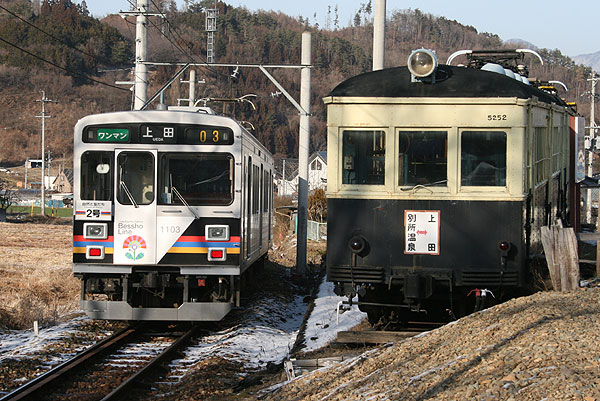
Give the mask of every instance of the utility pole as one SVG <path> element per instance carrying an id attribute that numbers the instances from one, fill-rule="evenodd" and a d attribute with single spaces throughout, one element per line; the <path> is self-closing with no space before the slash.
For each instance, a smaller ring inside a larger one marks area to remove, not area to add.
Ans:
<path id="1" fill-rule="evenodd" d="M 385 34 L 386 0 L 375 0 L 375 12 L 373 28 L 374 28 L 373 39 L 373 71 L 384 69 L 385 53 Z"/>
<path id="2" fill-rule="evenodd" d="M 164 18 L 164 13 L 152 13 L 148 11 L 149 5 L 149 0 L 136 0 L 136 10 L 132 11 L 120 11 L 119 13 L 124 19 L 128 16 L 136 16 L 136 50 L 134 76 L 134 101 L 133 110 L 140 110 L 147 100 L 148 78 L 148 68 L 146 63 L 147 59 L 148 37 L 148 16 L 158 16 Z M 116 82 L 119 84 L 131 84 L 131 82 Z"/>
<path id="3" fill-rule="evenodd" d="M 41 144 L 42 173 L 41 176 L 41 215 L 44 216 L 45 214 L 45 121 L 47 118 L 51 118 L 51 116 L 46 115 L 46 103 L 59 103 L 54 100 L 50 100 L 46 98 L 45 91 L 41 91 L 42 95 L 41 100 L 36 100 L 36 102 L 41 102 L 42 106 L 42 114 L 35 117 L 42 119 Z"/>
<path id="4" fill-rule="evenodd" d="M 195 91 L 195 87 L 196 83 L 201 84 L 206 84 L 206 79 L 198 80 L 196 78 L 196 72 L 194 69 L 190 69 L 189 81 L 181 80 L 180 79 L 180 83 L 189 83 L 189 93 L 187 99 L 183 98 L 178 99 L 178 107 L 181 103 L 181 101 L 187 101 L 189 107 L 195 106 L 196 98 Z"/>
<path id="5" fill-rule="evenodd" d="M 301 71 L 300 104 L 304 112 L 300 114 L 299 131 L 299 155 L 298 178 L 298 221 L 297 244 L 297 252 L 296 265 L 298 274 L 305 276 L 307 272 L 306 265 L 307 241 L 308 197 L 308 167 L 310 136 L 310 104 L 311 82 L 311 61 L 312 57 L 311 46 L 311 33 L 307 31 L 302 34 L 301 63 L 303 67 Z"/>
<path id="6" fill-rule="evenodd" d="M 590 114 L 589 135 L 591 147 L 588 152 L 588 161 L 586 174 L 589 178 L 593 176 L 593 159 L 595 143 L 594 139 L 596 136 L 597 127 L 595 121 L 595 107 L 596 85 L 599 78 L 593 70 L 592 73 L 592 77 L 586 81 L 592 81 L 591 98 L 591 107 Z M 587 223 L 592 224 L 592 190 L 588 187 L 586 195 L 586 219 Z M 600 227 L 598 227 L 599 231 Z"/>
<path id="7" fill-rule="evenodd" d="M 147 60 L 147 48 L 148 34 L 147 29 L 148 19 L 147 15 L 148 9 L 148 0 L 137 0 L 136 35 L 136 47 L 135 70 L 134 80 L 135 82 L 135 88 L 134 92 L 135 96 L 134 105 L 134 110 L 139 110 L 146 103 L 147 97 L 148 75 L 148 66 L 141 62 Z"/>

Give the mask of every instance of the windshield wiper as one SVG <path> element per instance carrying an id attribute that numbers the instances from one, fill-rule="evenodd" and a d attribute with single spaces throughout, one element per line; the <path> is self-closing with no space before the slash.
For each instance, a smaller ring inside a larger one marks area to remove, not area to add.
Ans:
<path id="1" fill-rule="evenodd" d="M 130 191 L 124 181 L 120 181 L 120 186 L 123 190 L 130 201 L 134 206 L 135 208 L 139 208 L 139 206 L 136 202 Z"/>
<path id="2" fill-rule="evenodd" d="M 184 198 L 174 186 L 170 186 L 172 191 L 188 209 L 193 215 L 194 215 L 195 219 L 200 219 L 200 218 L 196 213 L 190 206 Z"/>
<path id="3" fill-rule="evenodd" d="M 223 177 L 227 174 L 229 174 L 229 170 L 225 170 L 220 174 L 218 175 L 208 179 L 194 183 L 189 185 L 190 187 L 212 182 L 216 181 Z"/>
<path id="4" fill-rule="evenodd" d="M 421 188 L 425 188 L 431 186 L 433 186 L 444 183 L 447 183 L 447 179 L 443 179 L 445 180 L 442 180 L 430 183 L 421 184 L 417 184 L 412 187 L 408 188 L 401 188 L 401 191 L 412 191 Z"/>

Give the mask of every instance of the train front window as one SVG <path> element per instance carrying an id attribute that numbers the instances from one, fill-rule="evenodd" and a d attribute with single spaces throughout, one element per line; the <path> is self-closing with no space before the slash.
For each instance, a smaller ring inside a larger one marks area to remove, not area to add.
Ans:
<path id="1" fill-rule="evenodd" d="M 343 136 L 342 159 L 342 184 L 373 185 L 384 185 L 385 171 L 385 131 L 344 131 Z"/>
<path id="2" fill-rule="evenodd" d="M 438 186 L 447 186 L 447 155 L 448 135 L 447 131 L 401 131 L 399 134 L 399 152 L 398 169 L 399 177 L 398 181 L 399 186 L 413 186 L 417 185 Z"/>
<path id="3" fill-rule="evenodd" d="M 112 152 L 100 151 L 90 151 L 83 153 L 81 160 L 81 200 L 90 200 L 107 201 L 112 199 L 112 178 L 113 174 L 112 161 L 113 156 Z"/>
<path id="4" fill-rule="evenodd" d="M 506 132 L 496 131 L 463 131 L 461 137 L 461 186 L 506 186 L 506 166 L 507 144 L 507 136 Z"/>
<path id="5" fill-rule="evenodd" d="M 186 203 L 191 206 L 212 205 L 230 205 L 233 200 L 233 156 L 226 154 L 193 153 L 165 153 L 160 156 L 159 172 L 159 182 L 160 190 L 159 205 L 182 205 Z"/>
<path id="6" fill-rule="evenodd" d="M 154 200 L 154 158 L 151 153 L 143 152 L 121 152 L 118 156 L 118 165 L 117 198 L 119 202 L 124 205 L 146 205 L 151 204 Z"/>

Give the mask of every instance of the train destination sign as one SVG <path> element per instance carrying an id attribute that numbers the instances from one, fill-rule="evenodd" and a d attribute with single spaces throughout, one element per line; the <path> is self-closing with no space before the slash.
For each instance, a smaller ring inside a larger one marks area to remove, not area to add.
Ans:
<path id="1" fill-rule="evenodd" d="M 176 126 L 170 125 L 171 126 L 155 125 L 142 125 L 140 128 L 140 143 L 149 143 L 168 144 L 172 144 L 177 143 L 176 132 Z"/>
<path id="2" fill-rule="evenodd" d="M 125 143 L 129 141 L 130 136 L 129 129 L 123 128 L 99 128 L 96 132 L 96 138 L 98 142 L 117 142 L 121 143 L 121 142 Z"/>
<path id="3" fill-rule="evenodd" d="M 166 124 L 140 124 L 128 126 L 110 124 L 106 126 L 94 126 L 86 127 L 83 132 L 83 142 L 88 143 L 117 143 L 150 144 L 178 144 L 201 145 L 230 145 L 234 143 L 233 130 L 227 127 L 199 125 Z"/>
<path id="4" fill-rule="evenodd" d="M 439 255 L 440 210 L 405 210 L 405 219 L 404 223 L 405 231 L 405 254 L 420 254 Z"/>

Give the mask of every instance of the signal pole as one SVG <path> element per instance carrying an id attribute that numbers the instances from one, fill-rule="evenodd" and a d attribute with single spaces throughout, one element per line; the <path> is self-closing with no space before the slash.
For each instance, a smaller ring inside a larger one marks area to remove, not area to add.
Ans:
<path id="1" fill-rule="evenodd" d="M 45 119 L 52 117 L 47 115 L 46 116 L 46 112 L 45 103 L 58 103 L 58 101 L 46 99 L 45 91 L 41 91 L 42 95 L 41 100 L 36 100 L 36 102 L 41 102 L 42 106 L 42 114 L 35 117 L 42 119 L 41 144 L 42 167 L 41 182 L 41 215 L 44 216 L 45 214 Z"/>
<path id="2" fill-rule="evenodd" d="M 211 64 L 216 62 L 215 57 L 215 51 L 214 47 L 215 43 L 215 34 L 217 30 L 217 16 L 218 10 L 216 7 L 216 0 L 213 8 L 209 9 L 205 9 L 206 17 L 205 25 L 206 25 L 205 31 L 207 32 L 207 63 Z"/>

